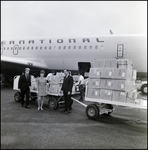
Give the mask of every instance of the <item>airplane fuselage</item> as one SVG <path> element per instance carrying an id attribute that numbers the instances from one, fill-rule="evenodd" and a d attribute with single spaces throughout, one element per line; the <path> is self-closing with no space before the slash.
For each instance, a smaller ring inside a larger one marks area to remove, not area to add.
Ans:
<path id="1" fill-rule="evenodd" d="M 93 61 L 100 59 L 107 59 L 124 58 L 132 60 L 133 64 L 133 69 L 136 69 L 138 72 L 145 73 L 147 72 L 147 46 L 146 42 L 147 42 L 146 36 L 138 35 L 117 35 L 119 36 L 113 35 L 106 36 L 90 37 L 68 38 L 64 37 L 65 38 L 31 38 L 27 39 L 23 38 L 19 39 L 1 40 L 1 56 L 11 57 L 11 58 L 32 60 L 39 59 L 50 69 L 63 70 L 63 69 L 74 70 L 79 70 L 79 66 L 78 63 L 82 63 L 89 62 L 92 68 L 93 66 Z M 29 64 L 32 66 L 35 64 L 31 63 Z"/>

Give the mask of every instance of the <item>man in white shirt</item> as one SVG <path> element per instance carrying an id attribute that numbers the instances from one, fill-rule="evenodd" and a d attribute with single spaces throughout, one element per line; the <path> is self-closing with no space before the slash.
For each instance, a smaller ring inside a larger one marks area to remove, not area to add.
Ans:
<path id="1" fill-rule="evenodd" d="M 55 75 L 55 71 L 53 70 L 52 69 L 51 73 L 48 74 L 46 78 L 47 82 L 48 81 L 50 87 L 50 85 L 52 75 Z"/>
<path id="2" fill-rule="evenodd" d="M 84 77 L 83 77 L 81 72 L 79 72 L 79 78 L 77 83 L 75 84 L 79 86 L 80 96 L 80 97 L 79 101 L 83 101 L 84 99 Z"/>

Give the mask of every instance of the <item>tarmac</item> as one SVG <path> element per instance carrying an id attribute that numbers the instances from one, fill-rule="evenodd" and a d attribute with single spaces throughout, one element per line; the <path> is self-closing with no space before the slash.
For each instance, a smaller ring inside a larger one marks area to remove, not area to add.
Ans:
<path id="1" fill-rule="evenodd" d="M 12 88 L 8 87 L 1 87 L 1 149 L 147 149 L 147 109 L 141 109 L 125 107 L 114 106 L 115 109 L 111 115 L 101 115 L 98 119 L 94 120 L 88 118 L 85 111 L 87 106 L 90 102 L 83 101 L 82 103 L 73 100 L 72 113 L 63 112 L 65 106 L 61 105 L 55 110 L 50 110 L 48 107 L 48 102 L 47 98 L 44 102 L 43 110 L 37 110 L 37 101 L 30 101 L 30 105 L 31 109 L 23 108 L 20 103 L 15 102 L 14 97 L 15 92 Z M 139 97 L 145 99 L 147 102 L 147 96 L 143 96 L 139 94 Z M 73 98 L 78 99 L 80 95 L 77 95 Z"/>

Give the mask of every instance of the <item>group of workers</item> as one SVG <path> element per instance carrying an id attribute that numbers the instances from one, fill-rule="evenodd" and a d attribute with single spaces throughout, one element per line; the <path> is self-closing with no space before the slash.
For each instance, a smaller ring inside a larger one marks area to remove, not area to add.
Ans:
<path id="1" fill-rule="evenodd" d="M 42 70 L 40 72 L 40 77 L 36 78 L 37 83 L 38 99 L 38 106 L 37 110 L 43 110 L 43 105 L 45 97 L 46 95 L 47 97 L 47 82 L 49 82 L 49 86 L 50 86 L 51 76 L 54 75 L 55 75 L 55 71 L 53 71 L 46 76 L 48 77 L 45 77 L 45 72 L 46 71 Z M 71 96 L 72 92 L 73 82 L 73 78 L 70 71 L 66 70 L 64 70 L 64 78 L 61 90 L 63 91 L 63 94 L 65 102 L 65 110 L 63 111 L 68 111 L 70 114 L 72 111 L 72 106 L 71 108 L 72 102 Z M 21 93 L 21 104 L 23 108 L 24 106 L 24 95 L 26 95 L 26 101 L 25 108 L 30 108 L 29 105 L 29 94 L 31 85 L 31 81 L 30 68 L 25 68 L 25 73 L 20 76 L 18 84 L 18 88 L 20 89 Z M 75 85 L 79 86 L 80 96 L 79 102 L 84 100 L 84 78 L 80 71 L 78 82 L 75 83 Z"/>

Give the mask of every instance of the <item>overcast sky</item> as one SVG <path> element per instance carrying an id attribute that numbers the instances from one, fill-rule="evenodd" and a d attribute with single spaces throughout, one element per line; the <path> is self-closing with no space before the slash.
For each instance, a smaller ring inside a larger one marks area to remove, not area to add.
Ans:
<path id="1" fill-rule="evenodd" d="M 4 38 L 41 37 L 63 37 L 86 36 L 90 36 L 109 35 L 109 28 L 113 31 L 114 34 L 147 34 L 147 1 L 60 1 L 1 1 L 1 37 Z"/>

